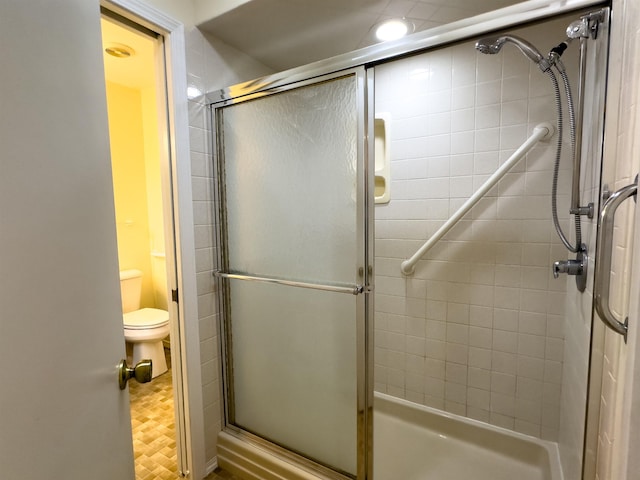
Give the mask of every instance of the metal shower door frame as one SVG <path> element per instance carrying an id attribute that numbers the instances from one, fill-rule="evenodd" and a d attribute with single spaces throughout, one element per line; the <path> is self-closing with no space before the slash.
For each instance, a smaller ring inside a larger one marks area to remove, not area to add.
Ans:
<path id="1" fill-rule="evenodd" d="M 219 325 L 221 340 L 222 377 L 224 413 L 224 430 L 238 438 L 267 450 L 286 461 L 326 478 L 344 479 L 353 477 L 340 473 L 234 425 L 235 415 L 233 393 L 233 347 L 231 335 L 230 296 L 229 280 L 236 279 L 275 283 L 306 288 L 313 288 L 357 295 L 356 306 L 356 318 L 357 404 L 354 413 L 357 418 L 357 480 L 373 479 L 372 423 L 373 417 L 373 225 L 374 216 L 373 201 L 374 182 L 372 158 L 374 138 L 370 131 L 373 127 L 373 80 L 371 72 L 361 66 L 290 82 L 209 104 L 214 157 L 215 221 L 218 251 L 216 270 L 218 297 L 221 315 Z M 222 129 L 222 112 L 225 107 L 287 91 L 353 75 L 356 85 L 357 118 L 356 179 L 356 221 L 358 284 L 351 287 L 328 286 L 238 275 L 229 272 L 229 255 L 227 245 L 227 219 L 224 178 L 224 135 Z"/>

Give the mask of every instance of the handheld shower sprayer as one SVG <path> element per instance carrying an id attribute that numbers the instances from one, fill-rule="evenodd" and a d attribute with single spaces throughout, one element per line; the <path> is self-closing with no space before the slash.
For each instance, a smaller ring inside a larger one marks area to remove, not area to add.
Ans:
<path id="1" fill-rule="evenodd" d="M 555 229 L 561 241 L 570 252 L 579 253 L 583 248 L 582 241 L 580 215 L 575 216 L 576 244 L 575 247 L 563 232 L 557 215 L 557 191 L 563 136 L 563 123 L 562 102 L 558 80 L 553 70 L 554 67 L 563 79 L 567 100 L 567 107 L 569 112 L 572 149 L 575 153 L 575 116 L 571 94 L 567 76 L 560 57 L 568 45 L 569 39 L 554 48 L 545 59 L 538 49 L 526 40 L 511 34 L 506 34 L 501 36 L 482 38 L 476 42 L 475 48 L 482 53 L 489 54 L 497 54 L 506 43 L 512 43 L 527 57 L 539 66 L 542 72 L 549 76 L 554 89 L 557 115 L 557 129 L 558 135 L 552 185 L 552 217 Z"/>
<path id="2" fill-rule="evenodd" d="M 554 266 L 554 277 L 563 272 L 575 276 L 579 291 L 585 291 L 586 265 L 583 261 L 586 256 L 587 248 L 582 242 L 581 215 L 593 216 L 593 202 L 581 207 L 580 194 L 581 127 L 576 124 L 581 121 L 575 110 L 569 79 L 563 63 L 560 58 L 575 39 L 580 39 L 580 63 L 578 101 L 578 108 L 582 109 L 583 102 L 582 89 L 584 84 L 586 40 L 597 38 L 600 24 L 605 20 L 604 9 L 584 15 L 566 28 L 566 38 L 559 44 L 551 49 L 545 58 L 530 42 L 509 33 L 499 36 L 480 38 L 474 46 L 482 54 L 497 54 L 506 43 L 512 43 L 528 58 L 539 66 L 540 70 L 548 76 L 552 83 L 555 96 L 557 119 L 557 140 L 551 192 L 552 220 L 558 236 L 568 251 L 578 254 L 576 260 L 562 261 L 556 262 Z M 559 172 L 563 140 L 563 104 L 558 79 L 554 70 L 559 74 L 565 90 L 566 108 L 569 119 L 571 150 L 573 162 L 573 175 L 571 187 L 571 207 L 569 213 L 574 216 L 575 236 L 573 244 L 564 233 L 558 218 L 557 195 Z"/>
<path id="3" fill-rule="evenodd" d="M 516 46 L 522 53 L 539 66 L 542 71 L 545 72 L 550 69 L 550 65 L 546 58 L 540 53 L 536 47 L 526 40 L 514 35 L 507 34 L 502 36 L 492 37 L 487 37 L 480 39 L 476 42 L 475 48 L 482 53 L 487 54 L 497 54 L 507 42 Z"/>

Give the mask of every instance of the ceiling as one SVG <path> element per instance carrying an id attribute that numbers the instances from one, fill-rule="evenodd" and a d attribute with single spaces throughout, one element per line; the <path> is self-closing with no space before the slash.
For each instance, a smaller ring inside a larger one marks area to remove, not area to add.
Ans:
<path id="1" fill-rule="evenodd" d="M 105 66 L 105 77 L 107 81 L 120 84 L 130 88 L 141 89 L 155 86 L 156 76 L 155 55 L 156 39 L 103 17 L 101 23 L 104 62 Z M 116 58 L 104 52 L 104 48 L 115 44 L 127 46 L 134 50 L 134 54 L 126 58 Z"/>
<path id="2" fill-rule="evenodd" d="M 365 47 L 377 43 L 374 34 L 375 27 L 384 20 L 403 17 L 413 23 L 416 32 L 521 2 L 523 0 L 251 0 L 232 10 L 199 25 L 202 30 L 211 34 L 276 71 L 281 71 Z"/>

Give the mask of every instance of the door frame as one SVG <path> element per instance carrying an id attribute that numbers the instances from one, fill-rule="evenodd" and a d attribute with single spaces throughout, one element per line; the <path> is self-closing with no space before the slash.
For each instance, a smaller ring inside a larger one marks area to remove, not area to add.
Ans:
<path id="1" fill-rule="evenodd" d="M 177 315 L 171 331 L 172 362 L 176 419 L 177 442 L 181 445 L 178 465 L 180 476 L 198 480 L 205 476 L 204 428 L 197 302 L 194 231 L 188 119 L 185 43 L 184 25 L 160 11 L 138 0 L 100 0 L 101 6 L 131 21 L 156 32 L 163 37 L 165 80 L 167 136 L 166 143 L 169 156 L 163 169 L 168 165 L 169 170 L 174 232 L 170 240 L 174 247 L 167 252 L 167 263 L 175 264 L 175 269 L 167 269 L 167 279 L 170 289 L 177 291 L 177 302 L 172 302 L 170 307 Z"/>

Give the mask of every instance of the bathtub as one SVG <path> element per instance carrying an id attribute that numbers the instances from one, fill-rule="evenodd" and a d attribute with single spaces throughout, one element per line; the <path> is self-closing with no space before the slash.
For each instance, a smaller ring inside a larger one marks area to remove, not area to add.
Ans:
<path id="1" fill-rule="evenodd" d="M 563 480 L 556 444 L 456 415 L 451 414 L 376 392 L 374 399 L 374 480 Z M 254 480 L 313 480 L 329 478 L 320 473 L 302 469 L 285 459 L 279 458 L 268 451 L 241 439 L 230 433 L 223 431 L 218 435 L 218 464 L 223 468 L 244 478 Z"/>

